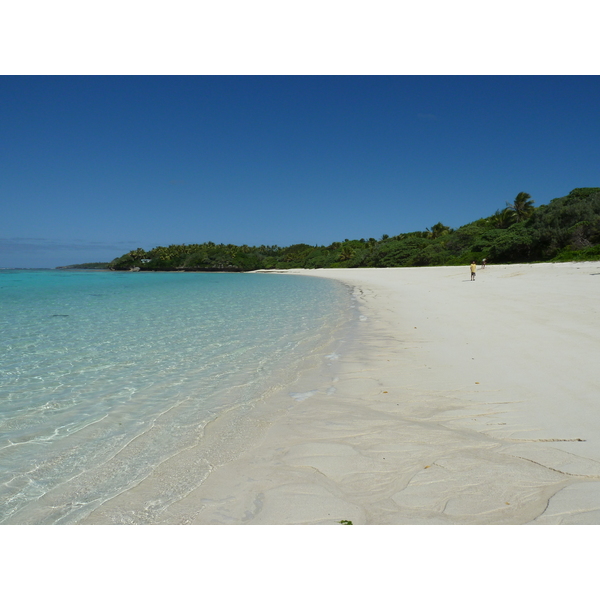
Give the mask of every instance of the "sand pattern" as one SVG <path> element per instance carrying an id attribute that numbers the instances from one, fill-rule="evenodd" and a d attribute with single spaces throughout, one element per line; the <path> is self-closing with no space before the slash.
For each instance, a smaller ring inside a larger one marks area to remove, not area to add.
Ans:
<path id="1" fill-rule="evenodd" d="M 366 524 L 600 524 L 600 385 L 596 376 L 600 358 L 600 291 L 599 262 L 500 266 L 489 265 L 471 282 L 468 267 L 301 271 L 303 275 L 331 277 L 353 285 L 361 313 L 358 338 L 348 341 L 342 352 L 328 355 L 330 371 L 301 377 L 291 389 L 278 391 L 244 417 L 252 436 L 227 457 L 207 457 L 211 471 L 191 493 L 156 512 L 148 522 L 178 524 L 338 524 L 343 521 Z M 118 498 L 89 515 L 87 522 L 118 522 L 127 511 L 140 512 L 152 501 L 151 494 L 133 490 L 127 499 Z M 209 437 L 222 435 L 228 430 L 225 421 L 213 424 Z"/>

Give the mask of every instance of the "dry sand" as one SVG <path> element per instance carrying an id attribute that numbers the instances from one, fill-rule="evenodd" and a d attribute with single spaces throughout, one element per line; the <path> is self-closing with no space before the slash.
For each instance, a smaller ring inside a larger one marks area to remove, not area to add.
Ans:
<path id="1" fill-rule="evenodd" d="M 191 493 L 165 510 L 155 522 L 211 524 L 334 524 L 346 519 L 356 524 L 600 524 L 600 386 L 597 375 L 600 363 L 600 262 L 526 265 L 489 265 L 471 282 L 468 266 L 389 269 L 343 269 L 285 272 L 336 279 L 353 286 L 361 314 L 358 339 L 348 342 L 339 356 L 329 355 L 330 376 L 305 374 L 293 390 L 282 390 L 245 415 L 247 430 L 255 432 L 244 448 L 218 462 L 209 477 Z M 227 418 L 215 421 L 207 434 L 216 439 L 228 434 Z M 110 504 L 94 512 L 86 522 L 110 522 Z M 312 390 L 313 395 L 291 397 L 290 392 Z"/>

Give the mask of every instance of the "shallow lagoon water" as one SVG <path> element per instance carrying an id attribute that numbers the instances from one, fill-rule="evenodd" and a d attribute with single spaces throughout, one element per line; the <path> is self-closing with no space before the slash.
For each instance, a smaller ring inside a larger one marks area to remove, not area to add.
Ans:
<path id="1" fill-rule="evenodd" d="M 340 328 L 355 319 L 350 289 L 332 280 L 294 276 L 278 277 L 267 274 L 131 273 L 67 271 L 0 271 L 0 523 L 75 523 L 101 504 L 143 480 L 166 459 L 196 444 L 206 424 L 234 407 L 249 407 L 274 390 L 293 381 L 309 356 L 318 357 Z M 173 496 L 185 494 L 186 482 L 179 481 Z"/>

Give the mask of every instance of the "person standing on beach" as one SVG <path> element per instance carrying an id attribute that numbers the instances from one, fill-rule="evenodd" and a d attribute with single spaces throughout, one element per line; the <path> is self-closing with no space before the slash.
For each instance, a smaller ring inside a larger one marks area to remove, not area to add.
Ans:
<path id="1" fill-rule="evenodd" d="M 484 270 L 487 262 L 487 259 L 485 258 L 483 258 L 482 263 L 482 267 Z"/>
<path id="2" fill-rule="evenodd" d="M 476 260 L 473 260 L 470 266 L 471 277 L 471 281 L 474 281 L 476 276 L 476 273 L 477 265 L 475 261 Z"/>

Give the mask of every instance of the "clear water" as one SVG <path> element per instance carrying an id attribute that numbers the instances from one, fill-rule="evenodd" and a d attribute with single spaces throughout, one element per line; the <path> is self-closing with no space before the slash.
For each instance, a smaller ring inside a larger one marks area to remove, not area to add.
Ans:
<path id="1" fill-rule="evenodd" d="M 250 405 L 294 378 L 306 355 L 322 349 L 337 329 L 352 318 L 350 290 L 337 282 L 318 278 L 261 274 L 129 273 L 71 271 L 5 271 L 0 271 L 0 522 L 71 523 L 148 476 L 159 463 L 197 442 L 205 424 L 232 407 Z"/>

